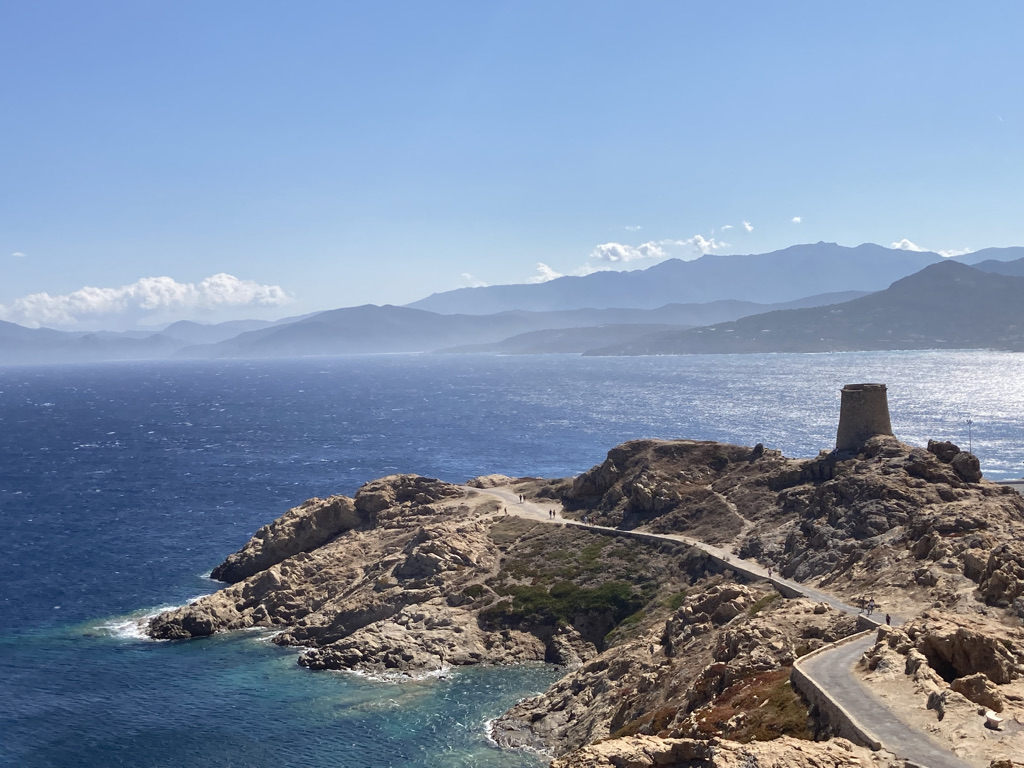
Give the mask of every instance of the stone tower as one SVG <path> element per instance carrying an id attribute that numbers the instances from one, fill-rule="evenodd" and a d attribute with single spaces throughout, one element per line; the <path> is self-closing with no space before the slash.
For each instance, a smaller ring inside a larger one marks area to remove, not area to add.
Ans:
<path id="1" fill-rule="evenodd" d="M 836 451 L 859 451 L 869 438 L 878 435 L 893 435 L 887 401 L 887 391 L 885 383 L 846 384 L 841 391 L 841 409 L 836 444 Z"/>

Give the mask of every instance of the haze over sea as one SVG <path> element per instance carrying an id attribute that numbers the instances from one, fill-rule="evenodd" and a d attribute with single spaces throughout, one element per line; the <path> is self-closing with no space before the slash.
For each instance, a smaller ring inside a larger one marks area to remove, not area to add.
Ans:
<path id="1" fill-rule="evenodd" d="M 903 441 L 923 446 L 930 437 L 972 446 L 990 480 L 1021 477 L 1024 429 L 1020 421 L 1024 355 L 948 351 L 796 355 L 691 356 L 651 358 L 380 356 L 319 359 L 0 368 L 0 522 L 6 538 L 0 573 L 0 765 L 25 766 L 479 766 L 533 766 L 536 756 L 501 752 L 487 743 L 484 724 L 518 698 L 543 689 L 560 673 L 547 667 L 460 669 L 441 679 L 396 683 L 299 669 L 294 649 L 279 649 L 256 632 L 185 643 L 155 643 L 135 636 L 130 619 L 218 588 L 204 575 L 266 522 L 308 497 L 354 492 L 362 483 L 382 475 L 409 471 L 456 482 L 481 474 L 567 476 L 601 462 L 610 446 L 637 437 L 710 439 L 776 448 L 791 456 L 810 456 L 833 446 L 842 384 L 869 381 L 887 382 L 894 430 Z"/>

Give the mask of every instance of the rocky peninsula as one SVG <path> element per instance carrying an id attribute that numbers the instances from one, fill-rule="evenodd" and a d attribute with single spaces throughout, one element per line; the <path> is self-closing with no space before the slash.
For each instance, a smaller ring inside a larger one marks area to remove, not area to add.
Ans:
<path id="1" fill-rule="evenodd" d="M 264 527 L 212 573 L 226 588 L 152 619 L 146 631 L 156 639 L 180 640 L 257 626 L 275 631 L 273 642 L 298 648 L 303 667 L 413 676 L 451 666 L 542 661 L 565 666 L 566 674 L 546 692 L 517 704 L 492 725 L 498 744 L 544 750 L 559 768 L 591 766 L 833 766 L 904 765 L 895 756 L 832 737 L 834 728 L 794 691 L 789 678 L 794 660 L 858 631 L 858 618 L 821 601 L 784 597 L 770 580 L 750 578 L 684 541 L 635 538 L 629 532 L 678 534 L 717 546 L 793 582 L 804 583 L 854 604 L 872 599 L 880 612 L 909 620 L 902 628 L 882 626 L 858 673 L 973 767 L 1019 766 L 1024 747 L 1024 501 L 1013 489 L 983 480 L 976 457 L 947 442 L 913 448 L 888 435 L 875 435 L 853 451 L 828 451 L 813 459 L 789 459 L 776 450 L 699 441 L 637 440 L 611 449 L 605 462 L 574 478 L 551 480 L 487 476 L 461 486 L 413 475 L 394 475 L 367 483 L 352 497 L 313 498 Z M 979 710 L 1000 712 L 1001 728 L 989 729 Z"/>

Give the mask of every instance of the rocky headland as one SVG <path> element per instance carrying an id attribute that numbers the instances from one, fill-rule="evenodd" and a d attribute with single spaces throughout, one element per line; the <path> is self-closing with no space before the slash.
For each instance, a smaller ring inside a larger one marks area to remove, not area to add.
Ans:
<path id="1" fill-rule="evenodd" d="M 903 765 L 895 757 L 841 740 L 789 684 L 792 664 L 803 655 L 858 631 L 857 617 L 819 600 L 783 597 L 771 582 L 745 575 L 683 541 L 634 538 L 622 532 L 676 533 L 717 547 L 853 604 L 873 599 L 880 612 L 908 619 L 902 627 L 882 627 L 859 673 L 976 767 L 1007 767 L 1024 752 L 1024 499 L 1012 489 L 983 480 L 975 457 L 946 442 L 916 448 L 879 435 L 855 452 L 825 452 L 813 459 L 788 459 L 775 450 L 696 441 L 633 441 L 611 449 L 605 462 L 575 478 L 552 480 L 490 476 L 460 486 L 412 475 L 393 475 L 366 484 L 351 498 L 311 499 L 260 530 L 212 573 L 228 587 L 151 620 L 147 632 L 156 639 L 180 640 L 251 627 L 274 630 L 273 642 L 298 648 L 303 667 L 414 676 L 450 666 L 544 661 L 565 666 L 566 674 L 546 692 L 519 703 L 494 722 L 492 736 L 503 746 L 539 748 L 555 757 L 555 766 L 834 766 Z M 999 731 L 984 727 L 989 711 L 1001 713 Z"/>

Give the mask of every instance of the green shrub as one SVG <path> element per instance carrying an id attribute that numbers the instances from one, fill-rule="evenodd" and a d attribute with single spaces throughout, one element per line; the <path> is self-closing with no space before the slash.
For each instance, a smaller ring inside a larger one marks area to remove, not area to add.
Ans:
<path id="1" fill-rule="evenodd" d="M 750 617 L 756 616 L 759 612 L 781 599 L 781 595 L 776 592 L 764 596 L 759 599 L 749 608 L 747 612 Z"/>
<path id="2" fill-rule="evenodd" d="M 663 605 L 671 611 L 677 611 L 684 603 L 688 593 L 688 589 L 684 589 L 679 592 L 665 599 Z"/>
<path id="3" fill-rule="evenodd" d="M 481 584 L 471 584 L 461 591 L 466 598 L 473 600 L 479 599 L 485 592 L 485 587 Z"/>
<path id="4" fill-rule="evenodd" d="M 511 627 L 525 625 L 562 625 L 570 623 L 579 615 L 590 613 L 610 613 L 615 625 L 642 609 L 644 599 L 629 583 L 621 581 L 611 581 L 594 588 L 584 588 L 567 581 L 561 581 L 551 587 L 518 585 L 501 588 L 500 593 L 512 600 L 503 600 L 480 614 L 481 621 L 489 625 Z"/>

